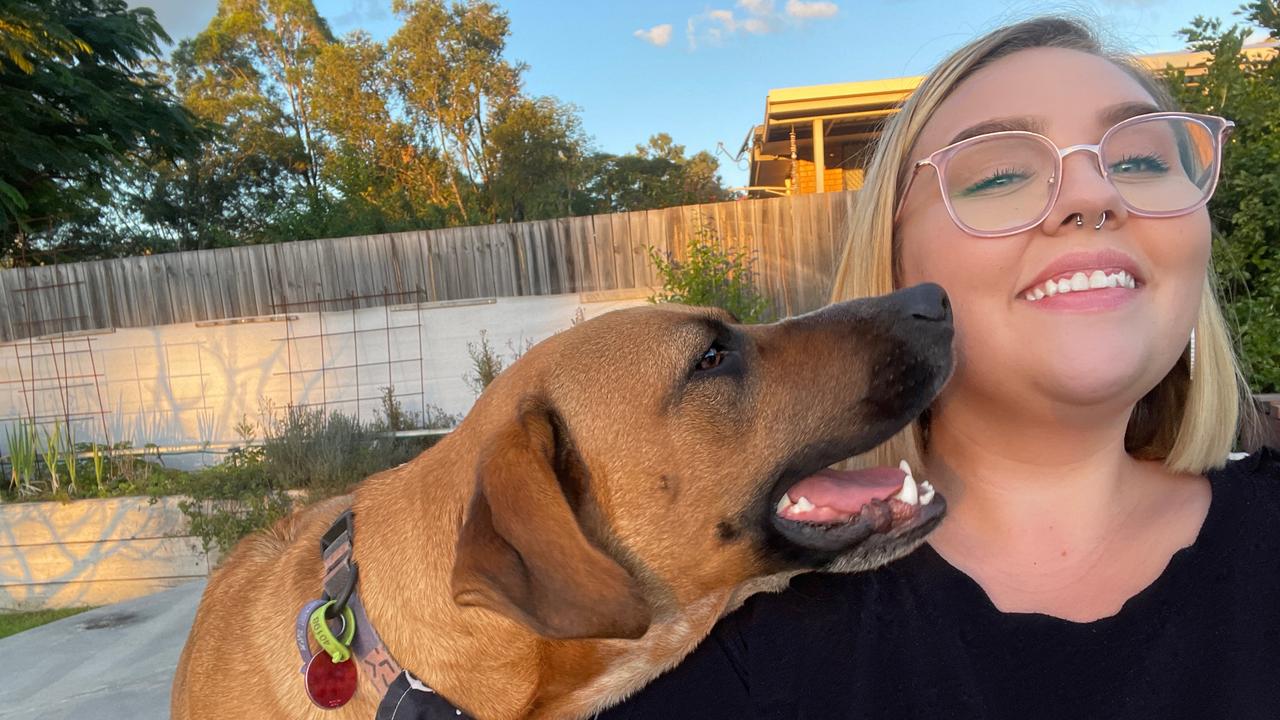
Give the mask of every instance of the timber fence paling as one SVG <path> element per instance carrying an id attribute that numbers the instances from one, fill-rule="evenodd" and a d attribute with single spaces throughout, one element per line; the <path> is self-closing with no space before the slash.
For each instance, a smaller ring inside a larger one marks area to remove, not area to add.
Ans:
<path id="1" fill-rule="evenodd" d="M 332 303 L 346 297 L 357 307 L 490 297 L 601 291 L 651 286 L 659 281 L 646 253 L 649 247 L 683 260 L 688 240 L 706 226 L 722 246 L 746 250 L 754 257 L 758 283 L 782 315 L 811 309 L 826 302 L 851 198 L 848 191 L 816 195 L 746 200 L 634 212 L 283 243 L 271 246 L 253 245 L 39 267 L 0 269 L 0 343 L 65 332 L 100 330 L 336 309 Z"/>

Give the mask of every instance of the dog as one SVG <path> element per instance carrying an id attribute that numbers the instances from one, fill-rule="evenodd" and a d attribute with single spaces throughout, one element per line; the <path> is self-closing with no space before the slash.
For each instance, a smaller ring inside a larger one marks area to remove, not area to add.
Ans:
<path id="1" fill-rule="evenodd" d="M 579 324 L 536 345 L 492 382 L 457 429 L 419 457 L 362 481 L 350 495 L 317 503 L 242 541 L 209 580 L 176 672 L 170 705 L 173 720 L 216 718 L 375 718 L 381 698 L 363 671 L 351 702 L 331 711 L 315 706 L 304 686 L 294 634 L 301 608 L 320 596 L 327 572 L 317 543 L 343 511 L 351 510 L 358 593 L 371 625 L 400 665 L 464 715 L 487 720 L 522 718 L 583 718 L 621 701 L 691 652 L 717 620 L 755 592 L 780 590 L 797 573 L 818 570 L 857 571 L 884 564 L 916 548 L 943 517 L 945 501 L 903 469 L 832 470 L 828 467 L 868 451 L 901 430 L 931 403 L 952 371 L 952 322 L 946 295 L 937 285 L 921 285 L 876 298 L 848 301 L 769 325 L 740 325 L 725 311 L 662 304 L 618 310 Z"/>

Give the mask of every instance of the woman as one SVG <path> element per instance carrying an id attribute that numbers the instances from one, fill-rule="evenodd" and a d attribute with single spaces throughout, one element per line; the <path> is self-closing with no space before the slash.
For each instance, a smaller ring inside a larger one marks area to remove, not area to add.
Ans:
<path id="1" fill-rule="evenodd" d="M 1210 222 L 1206 207 L 1230 124 L 1221 119 L 1173 114 L 1169 97 L 1147 73 L 1103 51 L 1089 31 L 1072 21 L 1047 17 L 998 30 L 958 51 L 932 72 L 886 129 L 873 158 L 835 286 L 837 300 L 932 280 L 948 290 L 955 312 L 957 371 L 942 395 L 916 426 L 877 451 L 877 465 L 906 457 L 948 499 L 948 517 L 921 550 L 874 573 L 800 576 L 785 593 L 756 597 L 720 623 L 690 659 L 605 717 L 950 718 L 1276 718 L 1280 708 L 1280 458 L 1266 450 L 1226 465 L 1228 451 L 1250 413 L 1210 274 Z"/>

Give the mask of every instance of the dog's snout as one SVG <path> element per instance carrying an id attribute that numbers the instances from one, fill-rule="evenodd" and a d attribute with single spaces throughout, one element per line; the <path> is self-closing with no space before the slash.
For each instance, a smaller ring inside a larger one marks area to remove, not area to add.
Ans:
<path id="1" fill-rule="evenodd" d="M 937 284 L 931 283 L 924 283 L 894 293 L 899 296 L 901 312 L 906 316 L 916 320 L 931 322 L 947 322 L 951 320 L 951 306 L 945 290 Z"/>

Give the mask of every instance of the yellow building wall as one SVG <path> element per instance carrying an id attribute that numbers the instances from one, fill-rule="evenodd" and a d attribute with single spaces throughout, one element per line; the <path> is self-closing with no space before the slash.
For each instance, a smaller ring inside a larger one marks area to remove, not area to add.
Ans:
<path id="1" fill-rule="evenodd" d="M 798 192 L 802 194 L 814 193 L 817 191 L 816 184 L 816 167 L 814 163 L 804 160 L 797 160 Z M 855 188 L 845 187 L 845 181 L 846 173 L 844 169 L 837 167 L 827 167 L 824 173 L 824 191 L 836 191 Z"/>

